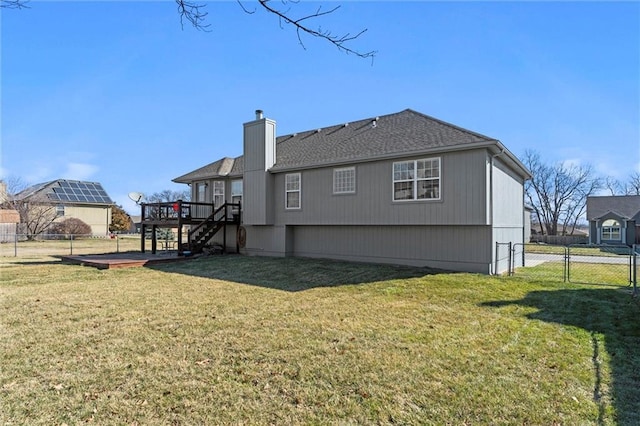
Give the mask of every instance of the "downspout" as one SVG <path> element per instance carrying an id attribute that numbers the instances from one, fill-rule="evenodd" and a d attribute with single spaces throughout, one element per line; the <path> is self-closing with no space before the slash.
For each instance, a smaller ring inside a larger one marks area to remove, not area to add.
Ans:
<path id="1" fill-rule="evenodd" d="M 489 220 L 491 229 L 491 233 L 492 249 L 495 245 L 493 228 L 494 222 L 494 205 L 493 207 L 494 199 L 493 174 L 494 159 L 504 154 L 505 149 L 503 146 L 500 151 L 496 154 L 490 155 L 490 165 L 489 188 Z M 496 275 L 497 275 L 497 254 L 493 253 L 496 257 L 491 263 L 492 266 L 495 265 L 495 270 L 491 272 Z"/>

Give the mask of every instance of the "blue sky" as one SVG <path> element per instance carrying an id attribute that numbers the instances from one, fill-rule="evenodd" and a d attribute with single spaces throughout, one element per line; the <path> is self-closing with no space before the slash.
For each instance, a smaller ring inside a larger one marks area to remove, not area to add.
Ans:
<path id="1" fill-rule="evenodd" d="M 148 193 L 187 188 L 170 180 L 220 158 L 242 154 L 242 123 L 254 119 L 254 109 L 264 109 L 265 115 L 276 120 L 279 135 L 400 111 L 408 107 L 500 140 L 518 157 L 527 149 L 536 149 L 548 162 L 563 161 L 592 164 L 601 175 L 623 179 L 640 168 L 640 3 L 632 2 L 327 2 L 325 8 L 341 5 L 339 11 L 317 22 L 337 34 L 369 29 L 350 47 L 378 51 L 374 62 L 346 55 L 321 40 L 303 37 L 307 49 L 302 49 L 292 28 L 281 28 L 276 18 L 260 10 L 250 16 L 232 1 L 211 2 L 207 4 L 209 33 L 181 26 L 173 1 L 119 2 L 30 2 L 30 9 L 1 11 L 1 173 L 4 178 L 19 177 L 27 184 L 62 178 L 101 182 L 111 197 L 133 214 L 139 211 L 126 195 L 133 190 Z M 246 0 L 245 7 L 255 9 L 255 4 Z"/>

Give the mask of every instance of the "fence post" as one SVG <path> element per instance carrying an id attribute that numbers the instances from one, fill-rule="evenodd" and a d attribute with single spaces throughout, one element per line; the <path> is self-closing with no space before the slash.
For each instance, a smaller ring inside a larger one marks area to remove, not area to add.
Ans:
<path id="1" fill-rule="evenodd" d="M 632 294 L 634 298 L 638 296 L 637 281 L 637 269 L 638 263 L 637 265 L 638 249 L 639 249 L 637 245 L 632 246 L 633 249 L 633 290 Z"/>
<path id="2" fill-rule="evenodd" d="M 570 248 L 571 247 L 568 246 L 564 247 L 564 263 L 563 278 L 563 282 L 571 281 L 570 280 Z"/>
<path id="3" fill-rule="evenodd" d="M 70 234 L 70 255 L 73 255 L 73 234 Z"/>
<path id="4" fill-rule="evenodd" d="M 513 242 L 511 241 L 509 241 L 509 261 L 508 272 L 509 276 L 513 275 L 513 269 L 515 269 L 511 267 L 512 263 L 511 264 L 513 257 L 513 251 L 512 253 L 513 247 Z"/>
<path id="5" fill-rule="evenodd" d="M 17 251 L 18 235 L 17 231 L 14 235 L 14 257 L 16 257 L 18 256 Z"/>

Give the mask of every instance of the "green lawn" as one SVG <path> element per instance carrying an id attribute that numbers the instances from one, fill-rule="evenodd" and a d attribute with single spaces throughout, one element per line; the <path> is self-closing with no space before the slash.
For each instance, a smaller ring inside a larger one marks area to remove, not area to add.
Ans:
<path id="1" fill-rule="evenodd" d="M 283 259 L 218 256 L 147 268 L 104 270 L 62 264 L 54 258 L 28 259 L 0 258 L 0 424 L 114 424 L 417 424 L 640 425 L 640 304 L 625 287 L 576 285 L 541 278 L 493 277 L 469 274 L 438 274 L 431 270 L 304 259 Z"/>

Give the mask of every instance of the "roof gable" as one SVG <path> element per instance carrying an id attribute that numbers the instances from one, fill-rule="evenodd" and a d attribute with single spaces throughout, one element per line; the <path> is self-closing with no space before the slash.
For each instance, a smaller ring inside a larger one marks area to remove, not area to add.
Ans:
<path id="1" fill-rule="evenodd" d="M 596 220 L 602 218 L 608 213 L 612 212 L 618 215 L 622 219 L 631 219 L 640 215 L 640 195 L 634 195 L 630 196 L 595 196 L 587 198 L 587 220 Z"/>
<path id="2" fill-rule="evenodd" d="M 210 163 L 200 168 L 172 180 L 178 183 L 189 183 L 194 181 L 220 177 L 225 177 L 235 174 L 242 176 L 243 170 L 239 170 L 237 169 L 242 168 L 243 162 L 241 157 L 235 158 L 224 157 L 212 163 Z"/>

